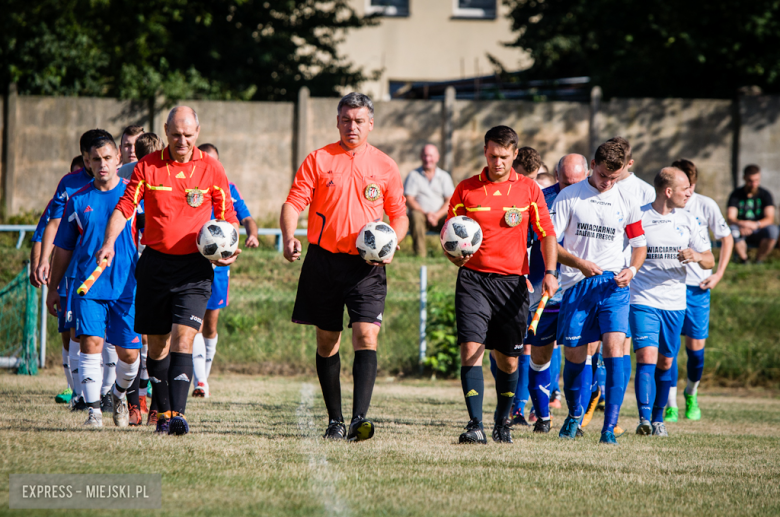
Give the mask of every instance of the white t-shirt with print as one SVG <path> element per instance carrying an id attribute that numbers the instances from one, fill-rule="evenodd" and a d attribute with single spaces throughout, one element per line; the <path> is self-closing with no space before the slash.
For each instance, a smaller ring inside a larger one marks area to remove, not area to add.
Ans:
<path id="1" fill-rule="evenodd" d="M 667 215 L 662 215 L 653 208 L 651 203 L 642 207 L 642 223 L 647 241 L 647 258 L 630 285 L 630 304 L 641 305 L 663 310 L 686 310 L 686 287 L 687 265 L 678 260 L 678 251 L 689 248 L 700 253 L 710 250 L 710 241 L 705 231 L 701 229 L 692 215 L 684 209 L 675 209 Z"/>
<path id="2" fill-rule="evenodd" d="M 593 262 L 604 271 L 619 273 L 625 266 L 623 255 L 623 243 L 628 225 L 633 225 L 628 233 L 632 233 L 631 246 L 636 247 L 644 246 L 645 239 L 641 231 L 641 216 L 640 205 L 633 202 L 625 191 L 614 186 L 603 194 L 590 184 L 589 180 L 584 180 L 561 191 L 551 208 L 550 213 L 558 240 L 568 252 L 579 258 Z M 564 291 L 586 277 L 580 270 L 561 264 L 561 286 Z"/>
<path id="3" fill-rule="evenodd" d="M 685 210 L 693 215 L 698 225 L 705 233 L 708 237 L 708 229 L 712 232 L 716 240 L 720 240 L 731 233 L 730 229 L 723 216 L 716 202 L 712 199 L 694 192 L 686 204 Z M 705 270 L 697 263 L 692 263 L 687 265 L 687 272 L 686 285 L 697 286 L 712 274 L 712 269 Z"/>
<path id="4" fill-rule="evenodd" d="M 653 202 L 656 197 L 656 193 L 654 187 L 631 172 L 627 178 L 618 182 L 617 186 L 626 192 L 633 201 L 640 207 Z M 625 266 L 628 267 L 630 265 L 632 250 L 627 238 L 624 238 L 624 247 L 623 252 L 625 259 Z"/>

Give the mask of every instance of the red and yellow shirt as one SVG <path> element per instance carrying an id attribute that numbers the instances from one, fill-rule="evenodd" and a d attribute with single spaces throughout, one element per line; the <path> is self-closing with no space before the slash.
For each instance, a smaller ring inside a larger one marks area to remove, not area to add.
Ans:
<path id="1" fill-rule="evenodd" d="M 368 223 L 382 220 L 383 212 L 392 220 L 406 215 L 406 203 L 399 171 L 395 161 L 376 148 L 367 144 L 365 149 L 356 154 L 345 151 L 337 141 L 309 154 L 297 172 L 286 202 L 300 212 L 309 204 L 307 239 L 331 252 L 357 255 L 356 243 L 357 233 Z"/>
<path id="2" fill-rule="evenodd" d="M 464 215 L 478 222 L 483 232 L 483 238 L 481 246 L 464 267 L 481 272 L 490 273 L 524 275 L 528 273 L 527 235 L 529 226 L 541 238 L 555 235 L 553 226 L 544 197 L 538 185 L 532 180 L 512 170 L 507 181 L 496 183 L 489 181 L 487 167 L 480 174 L 467 179 L 459 183 L 450 201 L 447 219 L 457 216 Z"/>
<path id="3" fill-rule="evenodd" d="M 167 148 L 160 152 L 151 153 L 138 162 L 133 171 L 130 182 L 116 207 L 128 219 L 133 216 L 140 201 L 144 199 L 145 223 L 142 244 L 164 253 L 175 255 L 198 253 L 196 242 L 197 234 L 205 223 L 211 219 L 211 212 L 213 207 L 214 218 L 234 223 L 238 222 L 233 206 L 227 177 L 221 163 L 196 148 L 189 162 L 181 163 L 173 161 Z"/>

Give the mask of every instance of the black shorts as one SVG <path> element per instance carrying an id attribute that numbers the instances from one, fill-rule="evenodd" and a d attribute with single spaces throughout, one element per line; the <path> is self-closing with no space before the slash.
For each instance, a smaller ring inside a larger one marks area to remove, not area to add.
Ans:
<path id="1" fill-rule="evenodd" d="M 137 280 L 136 301 L 136 315 L 134 330 L 138 333 L 152 335 L 164 335 L 171 332 L 173 324 L 185 325 L 198 330 L 202 323 L 210 296 L 214 273 L 211 263 L 199 253 L 184 255 L 170 255 L 146 247 L 137 263 L 135 276 Z"/>
<path id="2" fill-rule="evenodd" d="M 518 275 L 504 275 L 478 272 L 462 267 L 458 274 L 455 297 L 456 319 L 459 343 L 472 342 L 484 344 L 487 349 L 499 351 L 505 355 L 514 357 L 522 354 L 529 308 L 529 299 L 525 277 Z"/>
<path id="3" fill-rule="evenodd" d="M 330 252 L 314 244 L 310 244 L 301 271 L 292 319 L 296 323 L 314 325 L 324 331 L 342 331 L 344 306 L 346 305 L 349 317 L 349 327 L 358 322 L 366 322 L 381 325 L 387 289 L 385 268 L 368 264 L 357 255 Z"/>

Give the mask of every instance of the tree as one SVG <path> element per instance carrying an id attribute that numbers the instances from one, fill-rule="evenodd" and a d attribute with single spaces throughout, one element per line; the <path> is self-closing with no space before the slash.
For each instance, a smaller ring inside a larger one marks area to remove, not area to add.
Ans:
<path id="1" fill-rule="evenodd" d="M 535 61 L 531 73 L 540 78 L 587 76 L 603 88 L 605 96 L 646 97 L 732 98 L 740 87 L 757 85 L 766 92 L 780 93 L 780 2 L 769 0 L 737 3 L 727 0 L 689 0 L 685 2 L 665 0 L 650 2 L 635 0 L 504 0 L 511 9 L 510 17 L 518 39 L 508 45 L 528 50 Z"/>
<path id="2" fill-rule="evenodd" d="M 336 46 L 343 32 L 374 22 L 359 18 L 344 0 L 157 0 L 134 2 L 127 0 L 67 0 L 63 3 L 46 0 L 26 4 L 18 0 L 1 0 L 9 5 L 11 16 L 0 23 L 5 32 L 0 38 L 0 79 L 18 82 L 20 92 L 31 94 L 99 95 L 146 100 L 162 95 L 170 99 L 191 98 L 258 100 L 293 100 L 301 86 L 307 85 L 314 95 L 333 95 L 339 86 L 354 86 L 367 79 L 364 71 L 349 64 L 338 54 Z"/>

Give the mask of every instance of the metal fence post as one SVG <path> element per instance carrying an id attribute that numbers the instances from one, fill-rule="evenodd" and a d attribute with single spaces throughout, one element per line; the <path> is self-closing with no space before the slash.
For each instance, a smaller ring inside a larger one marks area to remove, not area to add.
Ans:
<path id="1" fill-rule="evenodd" d="M 40 313 L 41 317 L 40 324 L 40 344 L 39 348 L 40 354 L 39 364 L 40 368 L 45 368 L 46 356 L 47 325 L 47 313 L 46 301 L 48 289 L 47 285 L 43 284 L 41 288 L 41 294 Z"/>
<path id="2" fill-rule="evenodd" d="M 427 347 L 426 334 L 427 310 L 427 267 L 423 264 L 420 268 L 420 304 L 419 327 L 419 363 L 420 373 L 423 374 L 424 362 L 426 358 Z"/>

